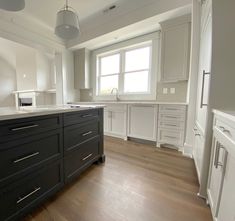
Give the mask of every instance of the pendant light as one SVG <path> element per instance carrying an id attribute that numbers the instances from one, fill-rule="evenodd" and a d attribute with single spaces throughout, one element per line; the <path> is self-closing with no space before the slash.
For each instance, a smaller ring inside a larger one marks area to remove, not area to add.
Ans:
<path id="1" fill-rule="evenodd" d="M 69 40 L 78 37 L 80 31 L 79 28 L 79 23 L 78 16 L 75 10 L 72 8 L 68 6 L 68 0 L 66 0 L 66 4 L 65 5 L 57 14 L 56 25 L 55 30 L 55 34 L 59 37 L 65 40 Z"/>
<path id="2" fill-rule="evenodd" d="M 19 11 L 24 9 L 25 7 L 25 0 L 0 0 L 0 8 L 4 10 L 11 11 Z"/>

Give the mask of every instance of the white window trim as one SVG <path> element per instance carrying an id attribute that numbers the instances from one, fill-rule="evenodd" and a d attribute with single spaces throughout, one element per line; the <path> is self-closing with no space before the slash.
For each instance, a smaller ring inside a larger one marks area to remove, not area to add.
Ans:
<path id="1" fill-rule="evenodd" d="M 127 93 L 119 95 L 121 100 L 156 100 L 157 82 L 157 77 L 160 69 L 159 66 L 159 58 L 160 54 L 159 47 L 159 32 L 156 32 L 149 34 L 125 41 L 96 50 L 92 52 L 91 57 L 91 68 L 93 87 L 93 99 L 98 101 L 103 100 L 103 101 L 108 100 L 115 100 L 115 95 L 97 95 L 98 90 L 97 75 L 97 56 L 101 57 L 114 54 L 121 51 L 124 53 L 124 51 L 132 50 L 136 48 L 140 48 L 149 45 L 151 41 L 152 48 L 151 46 L 151 54 L 150 61 L 151 63 L 149 73 L 150 71 L 149 78 L 149 88 L 148 92 L 139 93 Z M 123 73 L 118 76 L 124 77 Z M 120 64 L 124 65 L 124 62 L 120 62 Z M 124 59 L 124 56 L 121 56 L 121 59 Z M 123 92 L 123 87 L 122 90 Z"/>

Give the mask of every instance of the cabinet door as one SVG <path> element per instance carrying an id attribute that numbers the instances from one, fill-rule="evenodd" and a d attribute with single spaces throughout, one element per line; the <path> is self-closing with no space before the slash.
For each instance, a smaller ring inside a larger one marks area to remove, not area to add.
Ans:
<path id="1" fill-rule="evenodd" d="M 110 132 L 110 124 L 111 112 L 109 111 L 104 111 L 104 133 L 106 133 Z"/>
<path id="2" fill-rule="evenodd" d="M 212 155 L 211 161 L 212 159 L 210 173 L 208 181 L 208 198 L 213 216 L 213 217 L 217 217 L 218 212 L 218 208 L 221 194 L 221 190 L 223 182 L 224 172 L 224 160 L 225 162 L 227 156 L 227 152 L 216 139 L 215 137 L 213 141 L 212 152 L 213 150 Z"/>
<path id="3" fill-rule="evenodd" d="M 162 58 L 161 81 L 166 82 L 172 82 L 180 80 L 187 80 L 188 76 L 188 70 L 189 70 L 188 66 L 189 58 L 188 60 L 189 52 L 189 38 L 190 40 L 189 33 L 190 27 L 189 23 L 185 23 L 187 24 L 178 25 L 174 27 L 168 28 L 162 32 Z"/>
<path id="4" fill-rule="evenodd" d="M 157 115 L 155 106 L 154 106 L 133 105 L 129 106 L 129 123 L 128 136 L 136 138 L 148 140 L 152 141 L 156 141 L 156 121 Z"/>
<path id="5" fill-rule="evenodd" d="M 212 20 L 209 11 L 208 14 L 206 22 L 202 22 L 201 33 L 200 57 L 199 71 L 198 78 L 198 87 L 197 98 L 196 119 L 197 125 L 199 126 L 203 133 L 204 134 L 206 126 L 208 110 L 207 106 L 209 97 L 210 76 L 211 66 L 211 57 L 212 35 Z M 207 5 L 203 5 L 203 7 L 207 7 Z"/>
<path id="6" fill-rule="evenodd" d="M 193 155 L 195 162 L 197 173 L 199 181 L 200 184 L 201 182 L 201 171 L 203 168 L 202 169 L 203 153 L 204 142 L 204 138 L 201 134 L 197 128 L 195 132 L 194 146 Z"/>
<path id="7" fill-rule="evenodd" d="M 125 118 L 126 113 L 125 112 L 117 111 L 112 111 L 111 113 L 111 117 L 110 132 L 114 134 L 122 136 L 127 136 L 125 134 L 126 128 L 126 116 Z"/>
<path id="8" fill-rule="evenodd" d="M 235 168 L 235 154 L 229 152 L 227 158 L 227 162 L 228 163 L 224 162 L 224 168 L 226 165 L 225 172 L 223 186 L 221 197 L 220 205 L 218 213 L 217 221 L 234 221 L 235 219 L 235 196 L 234 192 L 235 184 L 235 178 L 234 174 Z M 231 147 L 234 148 L 234 146 Z"/>

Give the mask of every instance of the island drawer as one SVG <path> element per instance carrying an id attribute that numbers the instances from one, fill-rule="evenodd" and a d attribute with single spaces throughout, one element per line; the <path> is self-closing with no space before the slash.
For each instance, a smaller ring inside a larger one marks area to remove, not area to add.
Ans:
<path id="1" fill-rule="evenodd" d="M 11 141 L 1 144 L 0 149 L 0 184 L 4 183 L 7 180 L 12 179 L 16 177 L 21 177 L 22 173 L 34 169 L 34 167 L 50 160 L 62 158 L 63 150 L 62 133 L 62 129 L 57 129 L 49 132 L 31 136 L 29 137 Z"/>
<path id="2" fill-rule="evenodd" d="M 80 124 L 68 126 L 64 128 L 64 145 L 65 151 L 70 151 L 80 147 L 79 146 L 79 145 L 84 142 L 94 137 L 99 135 L 100 131 L 99 130 L 99 121 L 97 120 L 92 120 L 94 121 L 90 121 L 87 123 Z"/>
<path id="3" fill-rule="evenodd" d="M 91 109 L 89 110 L 84 110 L 73 112 L 69 112 L 64 114 L 64 126 L 72 125 L 74 124 L 83 123 L 91 120 L 98 119 L 99 115 L 99 109 Z"/>
<path id="4" fill-rule="evenodd" d="M 99 153 L 100 139 L 101 138 L 97 137 L 84 143 L 80 146 L 78 150 L 74 151 L 69 155 L 65 157 L 64 162 L 65 174 L 65 178 L 66 182 L 70 181 L 70 180 L 79 175 L 84 168 L 88 165 L 89 165 L 93 162 L 99 158 Z"/>
<path id="5" fill-rule="evenodd" d="M 32 117 L 17 119 L 2 121 L 0 123 L 0 138 L 1 136 L 0 142 L 4 142 L 8 140 L 16 139 L 22 137 L 29 136 L 29 135 L 38 133 L 51 130 L 60 128 L 63 126 L 62 123 L 62 115 L 61 115 L 55 114 L 57 115 L 51 115 L 36 117 L 30 118 Z"/>
<path id="6" fill-rule="evenodd" d="M 1 207 L 0 220 L 4 221 L 5 220 L 12 220 L 14 219 L 23 213 L 27 212 L 31 208 L 35 206 L 42 201 L 47 197 L 52 194 L 59 190 L 63 185 L 62 161 L 56 161 L 44 168 L 37 172 L 26 177 L 20 181 L 12 184 L 0 192 L 0 203 Z"/>

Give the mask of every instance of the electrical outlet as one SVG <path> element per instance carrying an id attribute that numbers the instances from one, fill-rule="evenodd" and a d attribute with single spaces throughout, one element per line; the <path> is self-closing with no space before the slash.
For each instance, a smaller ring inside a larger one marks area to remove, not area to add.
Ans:
<path id="1" fill-rule="evenodd" d="M 163 92 L 162 90 L 163 94 L 168 94 L 168 88 L 163 88 Z"/>
<path id="2" fill-rule="evenodd" d="M 170 88 L 170 92 L 171 94 L 175 94 L 176 90 L 175 92 L 175 88 Z"/>

